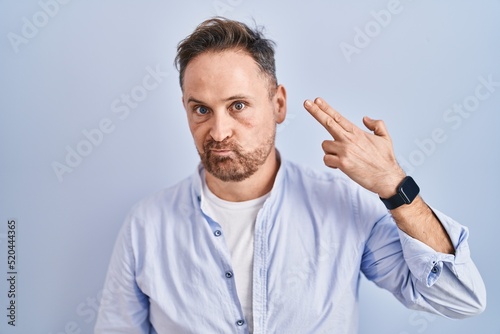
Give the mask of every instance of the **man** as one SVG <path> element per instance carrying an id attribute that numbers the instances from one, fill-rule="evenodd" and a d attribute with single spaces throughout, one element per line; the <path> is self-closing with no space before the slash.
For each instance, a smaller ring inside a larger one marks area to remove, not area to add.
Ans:
<path id="1" fill-rule="evenodd" d="M 240 22 L 217 18 L 204 22 L 178 46 L 177 63 L 179 69 L 183 104 L 201 162 L 193 176 L 141 202 L 132 210 L 119 235 L 111 261 L 96 327 L 96 333 L 356 333 L 360 272 L 379 286 L 388 290 L 407 307 L 431 312 L 452 318 L 462 318 L 482 312 L 485 306 L 485 289 L 481 278 L 469 255 L 466 228 L 436 210 L 430 209 L 418 194 L 418 186 L 399 166 L 394 156 L 391 140 L 383 122 L 365 117 L 363 121 L 369 132 L 359 129 L 320 98 L 305 101 L 304 107 L 333 137 L 323 143 L 325 165 L 342 170 L 350 179 L 313 171 L 284 160 L 275 148 L 276 125 L 284 121 L 286 113 L 286 90 L 276 80 L 273 43 Z"/>

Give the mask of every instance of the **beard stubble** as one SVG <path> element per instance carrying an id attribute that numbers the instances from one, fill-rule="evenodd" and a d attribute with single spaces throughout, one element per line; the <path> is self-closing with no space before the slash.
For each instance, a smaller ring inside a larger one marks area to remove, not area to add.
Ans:
<path id="1" fill-rule="evenodd" d="M 271 136 L 264 141 L 264 143 L 254 150 L 249 152 L 244 152 L 243 148 L 235 142 L 227 140 L 219 142 L 212 140 L 206 142 L 203 148 L 203 152 L 198 152 L 203 165 L 207 171 L 219 179 L 226 182 L 240 182 L 252 176 L 264 163 L 274 147 L 275 139 L 275 131 Z M 211 151 L 213 150 L 229 150 L 233 152 L 232 156 L 218 156 Z"/>

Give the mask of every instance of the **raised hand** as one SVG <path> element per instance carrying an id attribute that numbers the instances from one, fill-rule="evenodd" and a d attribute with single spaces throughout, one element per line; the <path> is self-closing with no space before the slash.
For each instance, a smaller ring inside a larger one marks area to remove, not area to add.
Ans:
<path id="1" fill-rule="evenodd" d="M 365 116 L 362 121 L 370 132 L 361 129 L 352 123 L 331 107 L 322 98 L 317 98 L 313 101 L 307 100 L 303 103 L 305 108 L 319 123 L 323 125 L 333 138 L 333 140 L 326 140 L 321 144 L 325 153 L 324 164 L 332 168 L 337 168 L 363 187 L 378 194 L 381 198 L 388 198 L 396 193 L 396 188 L 406 175 L 396 161 L 391 138 L 382 120 L 374 120 Z"/>

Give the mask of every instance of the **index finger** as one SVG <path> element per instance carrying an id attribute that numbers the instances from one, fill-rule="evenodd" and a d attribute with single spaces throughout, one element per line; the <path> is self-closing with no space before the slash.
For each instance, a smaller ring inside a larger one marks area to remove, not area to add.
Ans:
<path id="1" fill-rule="evenodd" d="M 313 102 L 307 99 L 304 103 L 304 106 L 309 113 L 319 122 L 323 125 L 330 134 L 337 140 L 346 135 L 346 133 L 351 133 L 355 130 L 355 125 L 348 120 L 335 110 L 327 104 L 324 100 L 320 98 L 316 98 Z"/>

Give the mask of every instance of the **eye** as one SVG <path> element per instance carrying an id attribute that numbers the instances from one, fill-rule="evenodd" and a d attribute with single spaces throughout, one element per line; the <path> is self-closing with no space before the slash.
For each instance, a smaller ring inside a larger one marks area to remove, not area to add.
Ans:
<path id="1" fill-rule="evenodd" d="M 195 110 L 198 114 L 202 115 L 206 115 L 209 111 L 209 109 L 207 107 L 203 106 L 199 106 L 195 108 Z"/>
<path id="2" fill-rule="evenodd" d="M 237 111 L 241 111 L 242 110 L 246 107 L 245 103 L 238 101 L 233 104 L 233 108 Z"/>

